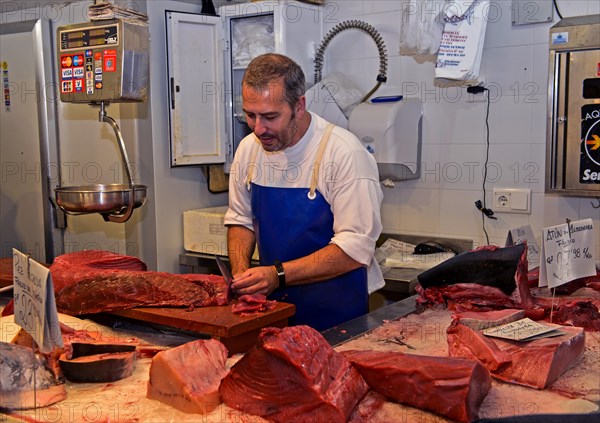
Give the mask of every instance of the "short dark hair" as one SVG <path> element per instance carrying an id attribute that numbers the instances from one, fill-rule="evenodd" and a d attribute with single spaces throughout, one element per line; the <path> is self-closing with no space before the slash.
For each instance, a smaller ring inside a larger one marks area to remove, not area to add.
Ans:
<path id="1" fill-rule="evenodd" d="M 305 95 L 305 76 L 300 66 L 294 61 L 288 57 L 280 54 L 272 53 L 268 53 L 256 57 L 251 61 L 246 70 L 242 82 L 242 84 L 256 90 L 264 90 L 271 84 L 280 80 L 284 88 L 284 99 L 290 106 L 294 107 L 302 95 Z"/>

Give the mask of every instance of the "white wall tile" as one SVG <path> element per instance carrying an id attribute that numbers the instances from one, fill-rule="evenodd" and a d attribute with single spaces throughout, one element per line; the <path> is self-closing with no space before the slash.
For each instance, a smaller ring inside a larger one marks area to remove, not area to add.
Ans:
<path id="1" fill-rule="evenodd" d="M 485 48 L 504 47 L 511 46 L 526 45 L 531 44 L 533 37 L 533 32 L 532 25 L 521 25 L 513 26 L 512 22 L 511 1 L 503 0 L 492 0 L 490 4 L 487 27 L 486 29 Z"/>
<path id="2" fill-rule="evenodd" d="M 544 193 L 545 189 L 546 150 L 546 143 L 531 143 L 530 157 L 530 161 L 522 168 L 523 182 L 527 184 L 533 193 Z"/>
<path id="3" fill-rule="evenodd" d="M 364 57 L 363 45 L 365 40 L 360 32 L 352 29 L 345 29 L 335 34 L 326 47 L 325 52 L 325 60 L 333 61 L 353 59 L 363 59 Z"/>
<path id="4" fill-rule="evenodd" d="M 494 84 L 504 96 L 524 92 L 532 81 L 533 49 L 531 45 L 523 46 L 488 48 L 484 49 L 486 84 Z"/>
<path id="5" fill-rule="evenodd" d="M 556 225 L 564 223 L 566 219 L 576 220 L 580 217 L 579 212 L 579 198 L 555 195 L 547 195 L 544 197 L 543 216 L 544 227 Z"/>
<path id="6" fill-rule="evenodd" d="M 549 45 L 549 32 L 551 27 L 561 20 L 559 19 L 555 11 L 554 18 L 553 22 L 536 24 L 531 25 L 533 32 L 533 44 L 544 44 Z"/>
<path id="7" fill-rule="evenodd" d="M 389 189 L 384 189 L 384 195 L 385 199 L 382 209 L 383 222 L 384 230 L 415 233 L 436 233 L 440 230 L 439 223 L 439 191 L 430 189 L 419 189 L 405 190 L 403 183 L 397 183 L 395 188 Z"/>
<path id="8" fill-rule="evenodd" d="M 447 190 L 478 190 L 482 185 L 485 156 L 485 147 L 482 145 L 459 144 L 455 143 L 451 145 L 441 145 L 440 150 L 440 159 L 441 174 L 440 189 Z"/>
<path id="9" fill-rule="evenodd" d="M 479 239 L 484 235 L 481 224 L 481 213 L 475 206 L 475 201 L 483 199 L 481 191 L 442 190 L 440 194 L 440 231 L 459 237 L 460 236 L 472 239 Z"/>
<path id="10" fill-rule="evenodd" d="M 362 16 L 363 12 L 363 0 L 327 0 L 324 6 L 323 13 L 326 25 L 330 28 L 343 21 L 350 19 L 356 19 L 357 16 Z"/>
<path id="11" fill-rule="evenodd" d="M 424 104 L 424 136 L 425 142 L 433 141 L 444 144 L 463 143 L 477 144 L 485 141 L 485 103 L 452 102 L 445 100 L 446 94 L 439 94 L 439 99 L 436 103 L 428 102 Z"/>
<path id="12" fill-rule="evenodd" d="M 522 145 L 523 144 L 529 144 L 531 140 L 531 129 L 532 107 L 527 97 L 515 96 L 503 96 L 490 104 L 490 109 L 488 121 L 490 129 L 490 143 L 503 145 L 512 144 Z"/>
<path id="13" fill-rule="evenodd" d="M 588 9 L 586 14 L 590 15 L 591 14 L 600 14 L 600 2 L 595 1 L 593 2 L 588 2 Z"/>
<path id="14" fill-rule="evenodd" d="M 530 135 L 532 143 L 546 143 L 546 132 L 547 134 L 546 126 L 548 122 L 548 105 L 547 96 L 543 91 L 541 96 L 533 96 L 529 99 L 531 102 L 531 133 Z"/>
<path id="15" fill-rule="evenodd" d="M 530 154 L 530 145 L 526 143 L 520 145 L 496 143 L 490 146 L 488 170 L 488 183 L 491 187 L 495 186 L 499 188 L 520 188 L 518 187 L 528 188 L 527 180 L 531 171 L 530 168 L 531 161 Z"/>
<path id="16" fill-rule="evenodd" d="M 537 44 L 533 46 L 532 76 L 532 80 L 536 85 L 537 95 L 547 95 L 548 86 L 549 64 L 549 53 L 548 44 Z"/>
<path id="17" fill-rule="evenodd" d="M 402 1 L 343 1 L 337 1 L 337 17 L 365 20 L 382 32 L 388 51 L 388 82 L 379 88 L 378 95 L 401 93 L 408 97 L 419 97 L 423 102 L 423 136 L 421 177 L 417 180 L 401 182 L 391 189 L 385 189 L 382 211 L 385 229 L 408 233 L 427 233 L 473 239 L 476 245 L 487 242 L 482 226 L 481 212 L 475 208 L 474 202 L 483 196 L 481 183 L 486 141 L 485 121 L 486 103 L 466 94 L 466 88 L 445 87 L 434 80 L 435 55 L 398 56 Z M 577 219 L 596 214 L 594 224 L 600 228 L 600 212 L 591 206 L 591 199 L 544 194 L 546 138 L 548 63 L 548 32 L 553 23 L 513 26 L 509 0 L 493 0 L 493 7 L 501 11 L 500 15 L 492 15 L 487 27 L 480 77 L 490 89 L 490 162 L 495 167 L 490 172 L 500 169 L 501 177 L 486 184 L 486 201 L 490 207 L 493 186 L 532 188 L 532 215 L 496 214 L 499 220 L 484 219 L 490 243 L 503 246 L 509 228 L 529 223 L 536 234 L 544 227 L 564 222 L 565 218 Z M 351 34 L 348 30 L 331 49 L 331 56 L 326 59 L 331 68 L 343 71 L 356 78 L 364 91 L 372 88 L 378 68 L 378 58 L 372 40 L 362 34 Z M 565 17 L 598 12 L 600 2 L 558 0 L 558 6 Z M 471 169 L 476 169 L 476 176 L 469 179 Z M 457 177 L 458 168 L 464 172 Z"/>
<path id="18" fill-rule="evenodd" d="M 397 0 L 371 0 L 363 2 L 363 13 L 368 14 L 374 13 L 389 12 L 400 12 L 402 4 L 402 2 Z"/>
<path id="19" fill-rule="evenodd" d="M 557 6 L 561 13 L 563 18 L 571 17 L 576 16 L 580 16 L 588 14 L 588 6 L 596 2 L 592 1 L 582 0 L 557 0 Z M 558 17 L 557 12 L 554 16 Z"/>
<path id="20" fill-rule="evenodd" d="M 580 214 L 579 218 L 584 219 L 591 218 L 593 223 L 594 231 L 595 261 L 600 263 L 600 208 L 594 208 L 600 206 L 598 198 L 580 198 Z"/>

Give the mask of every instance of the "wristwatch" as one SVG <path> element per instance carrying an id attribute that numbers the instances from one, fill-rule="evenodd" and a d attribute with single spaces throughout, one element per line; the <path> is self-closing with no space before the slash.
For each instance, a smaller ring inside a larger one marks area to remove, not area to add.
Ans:
<path id="1" fill-rule="evenodd" d="M 286 285 L 285 273 L 284 268 L 280 260 L 274 260 L 273 264 L 274 264 L 277 274 L 279 283 L 279 287 L 285 287 Z"/>

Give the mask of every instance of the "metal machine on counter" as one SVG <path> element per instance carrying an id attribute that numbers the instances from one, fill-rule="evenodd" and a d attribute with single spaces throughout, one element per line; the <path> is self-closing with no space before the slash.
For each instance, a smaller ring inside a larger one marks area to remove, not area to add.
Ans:
<path id="1" fill-rule="evenodd" d="M 134 185 L 129 161 L 120 129 L 114 119 L 107 115 L 106 106 L 112 102 L 140 102 L 146 100 L 149 68 L 148 27 L 147 23 L 129 19 L 108 19 L 63 26 L 57 29 L 57 56 L 59 73 L 60 97 L 62 102 L 82 103 L 100 106 L 99 121 L 108 123 L 113 129 L 117 139 L 128 182 L 124 184 L 102 184 L 78 186 L 62 186 L 55 189 L 57 205 L 68 214 L 77 214 L 100 213 L 106 221 L 122 223 L 130 218 L 134 209 L 142 205 L 146 198 L 146 185 Z"/>
<path id="2" fill-rule="evenodd" d="M 546 190 L 553 193 L 582 196 L 600 196 L 600 37 L 600 15 L 564 18 L 550 29 L 549 93 L 547 144 Z"/>

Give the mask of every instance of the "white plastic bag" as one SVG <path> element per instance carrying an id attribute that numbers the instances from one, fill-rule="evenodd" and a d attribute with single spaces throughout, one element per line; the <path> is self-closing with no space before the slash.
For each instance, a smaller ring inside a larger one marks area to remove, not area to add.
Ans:
<path id="1" fill-rule="evenodd" d="M 435 68 L 435 77 L 444 79 L 457 80 L 473 80 L 478 79 L 487 23 L 487 13 L 489 9 L 489 0 L 473 0 L 466 3 L 467 8 L 447 8 L 445 15 L 446 22 Z"/>
<path id="2" fill-rule="evenodd" d="M 442 17 L 442 11 L 444 7 L 444 0 L 411 0 L 404 2 L 405 6 L 402 10 L 402 19 L 400 35 L 400 48 L 414 51 L 419 54 L 434 54 L 438 51 L 442 36 L 444 25 Z"/>

